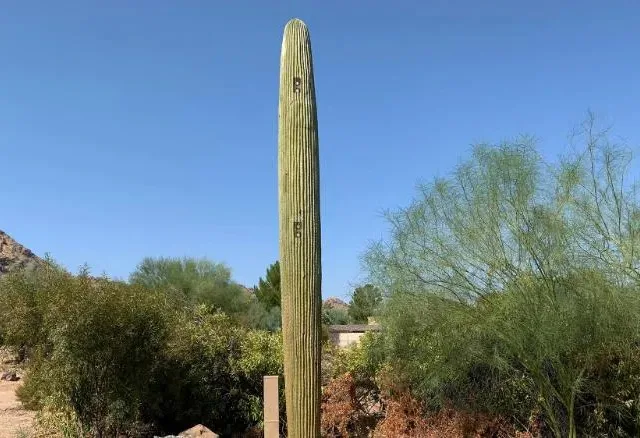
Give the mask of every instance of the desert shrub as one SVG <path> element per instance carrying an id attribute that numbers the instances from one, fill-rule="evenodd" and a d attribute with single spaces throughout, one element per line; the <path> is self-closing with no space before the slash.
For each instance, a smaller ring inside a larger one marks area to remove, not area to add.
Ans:
<path id="1" fill-rule="evenodd" d="M 45 340 L 34 348 L 29 371 L 20 395 L 25 404 L 39 408 L 47 407 L 72 412 L 84 431 L 95 436 L 105 436 L 144 428 L 139 408 L 150 396 L 147 383 L 154 374 L 157 358 L 161 354 L 169 332 L 170 310 L 162 298 L 146 289 L 104 279 L 94 279 L 87 276 L 76 277 L 61 275 L 52 282 L 39 285 L 44 289 L 34 292 L 47 297 L 41 301 Z"/>
<path id="2" fill-rule="evenodd" d="M 383 438 L 390 437 L 397 437 L 428 436 L 428 424 L 425 417 L 426 412 L 422 404 L 407 392 L 390 399 L 386 403 L 385 416 L 377 425 L 374 432 L 374 436 Z M 445 430 L 439 430 L 441 434 Z"/>
<path id="3" fill-rule="evenodd" d="M 599 273 L 584 271 L 555 281 L 552 293 L 544 293 L 543 280 L 519 279 L 521 291 L 533 288 L 525 293 L 507 293 L 504 298 L 489 311 L 496 318 L 491 320 L 491 328 L 501 351 L 500 356 L 509 363 L 511 369 L 524 372 L 531 380 L 546 422 L 556 435 L 589 434 L 593 432 L 584 428 L 589 421 L 583 417 L 580 422 L 578 411 L 583 412 L 595 395 L 609 399 L 608 405 L 620 414 L 617 425 L 628 427 L 625 433 L 635 433 L 636 426 L 621 419 L 631 417 L 635 421 L 637 417 L 637 406 L 626 406 L 623 400 L 615 401 L 615 394 L 609 391 L 616 386 L 604 387 L 598 382 L 599 368 L 612 366 L 622 358 L 635 357 L 640 329 L 640 297 L 635 290 L 613 284 Z M 628 369 L 631 374 L 616 376 L 614 380 L 630 382 L 637 378 L 637 370 Z"/>
<path id="4" fill-rule="evenodd" d="M 383 352 L 379 346 L 380 336 L 371 332 L 366 334 L 361 338 L 360 343 L 344 349 L 329 345 L 325 345 L 323 353 L 323 392 L 321 409 L 322 413 L 322 426 L 323 434 L 327 436 L 369 436 L 369 432 L 375 427 L 376 422 L 380 419 L 382 406 L 377 375 L 384 359 Z"/>
<path id="5" fill-rule="evenodd" d="M 373 434 L 373 438 L 402 437 L 441 438 L 481 438 L 485 437 L 506 438 L 534 438 L 529 433 L 517 431 L 507 420 L 499 417 L 492 417 L 485 414 L 465 411 L 458 411 L 451 408 L 446 408 L 434 413 L 426 413 L 423 406 L 407 392 L 388 401 L 385 419 L 379 422 Z"/>
<path id="6" fill-rule="evenodd" d="M 603 277 L 590 271 L 555 280 L 554 294 L 547 293 L 542 280 L 522 277 L 513 288 L 474 304 L 452 302 L 431 296 L 422 297 L 397 295 L 388 302 L 389 319 L 385 319 L 384 346 L 387 350 L 387 360 L 393 371 L 393 386 L 411 389 L 430 411 L 438 411 L 448 406 L 460 411 L 469 411 L 507 418 L 515 425 L 527 425 L 532 412 L 538 411 L 550 434 L 565 436 L 573 429 L 579 435 L 588 435 L 607 427 L 605 435 L 614 436 L 618 427 L 626 434 L 635 434 L 638 415 L 637 397 L 638 369 L 632 358 L 639 354 L 637 343 L 640 332 L 640 298 L 635 291 L 613 285 Z"/>
<path id="7" fill-rule="evenodd" d="M 603 353 L 601 357 L 597 357 L 584 377 L 590 391 L 581 391 L 576 408 L 576 423 L 582 425 L 581 429 L 590 431 L 591 436 L 598 437 L 618 437 L 637 436 L 640 422 L 640 409 L 638 395 L 640 391 L 640 349 L 635 348 L 630 350 L 626 349 L 611 349 Z"/>
<path id="8" fill-rule="evenodd" d="M 283 350 L 281 332 L 273 333 L 265 331 L 251 330 L 241 339 L 239 357 L 233 361 L 234 370 L 241 380 L 243 391 L 243 403 L 246 421 L 250 424 L 262 424 L 263 416 L 263 377 L 269 375 L 282 376 L 284 372 L 283 367 Z M 284 401 L 284 386 L 280 385 L 279 399 Z M 285 417 L 284 403 L 280 403 L 280 418 Z"/>
<path id="9" fill-rule="evenodd" d="M 343 308 L 339 308 L 323 305 L 322 310 L 322 323 L 325 325 L 341 325 L 350 324 L 351 320 L 348 313 L 348 310 Z"/>
<path id="10" fill-rule="evenodd" d="M 176 299 L 180 299 L 186 304 L 196 305 L 205 304 L 228 315 L 241 324 L 251 328 L 274 330 L 280 327 L 280 308 L 268 308 L 251 293 L 239 284 L 232 280 L 231 269 L 224 264 L 213 262 L 207 259 L 179 258 L 164 258 L 145 258 L 131 275 L 129 279 L 131 283 L 162 290 Z"/>
<path id="11" fill-rule="evenodd" d="M 369 413 L 369 408 L 362 405 L 368 402 L 359 397 L 356 383 L 351 374 L 347 373 L 331 380 L 323 389 L 321 409 L 321 430 L 323 436 L 334 438 L 343 437 L 367 437 L 375 425 L 377 420 L 376 416 Z"/>
<path id="12" fill-rule="evenodd" d="M 165 354 L 151 383 L 155 399 L 145 408 L 145 418 L 166 433 L 174 433 L 200 422 L 220 434 L 241 433 L 261 422 L 262 376 L 266 374 L 281 374 L 282 362 L 281 358 L 280 337 L 278 333 L 251 331 L 233 322 L 232 318 L 220 313 L 213 313 L 205 306 L 198 306 L 190 317 L 185 319 L 176 327 L 169 340 Z"/>
<path id="13" fill-rule="evenodd" d="M 32 270 L 24 270 L 10 273 L 0 277 L 0 333 L 4 344 L 15 348 L 20 352 L 23 360 L 36 346 L 43 346 L 47 343 L 48 333 L 48 328 L 50 324 L 48 308 L 54 298 L 54 291 L 66 289 L 71 275 L 53 265 L 47 264 Z"/>
<path id="14" fill-rule="evenodd" d="M 217 431 L 216 427 L 224 426 L 233 429 L 237 427 L 239 413 L 236 405 L 238 388 L 236 377 L 233 373 L 229 361 L 230 357 L 238 354 L 239 327 L 233 324 L 226 315 L 211 313 L 201 307 L 190 317 L 185 316 L 174 326 L 152 379 L 148 383 L 153 396 L 144 407 L 144 417 L 165 433 L 171 433 L 191 426 L 199 422 Z"/>
<path id="15" fill-rule="evenodd" d="M 281 345 L 280 334 L 248 329 L 236 320 L 205 305 L 194 306 L 161 289 L 91 277 L 86 273 L 76 276 L 56 271 L 45 271 L 34 277 L 16 274 L 2 281 L 2 298 L 7 305 L 3 307 L 2 327 L 13 346 L 29 346 L 29 370 L 18 396 L 28 407 L 39 410 L 42 423 L 58 425 L 61 433 L 97 436 L 146 436 L 152 433 L 176 433 L 199 422 L 223 434 L 242 434 L 261 425 L 262 375 L 282 373 Z"/>
<path id="16" fill-rule="evenodd" d="M 385 359 L 384 352 L 382 345 L 383 338 L 377 332 L 366 332 L 360 339 L 358 343 L 352 345 L 348 348 L 341 348 L 333 346 L 327 346 L 327 355 L 332 358 L 332 371 L 335 377 L 348 373 L 354 376 L 365 378 L 373 378 Z"/>
<path id="17" fill-rule="evenodd" d="M 264 305 L 254 298 L 250 298 L 246 310 L 244 314 L 240 315 L 236 315 L 236 319 L 243 325 L 249 328 L 260 330 L 266 330 L 272 332 L 280 331 L 281 326 L 281 310 L 279 306 L 272 307 L 267 310 Z"/>
<path id="18" fill-rule="evenodd" d="M 329 349 L 328 354 L 331 360 L 328 366 L 331 377 L 336 378 L 348 374 L 354 383 L 359 408 L 367 415 L 373 415 L 379 404 L 381 388 L 379 377 L 380 371 L 385 363 L 385 352 L 382 346 L 382 337 L 374 332 L 368 332 L 361 337 L 359 343 L 345 349 L 333 347 Z"/>

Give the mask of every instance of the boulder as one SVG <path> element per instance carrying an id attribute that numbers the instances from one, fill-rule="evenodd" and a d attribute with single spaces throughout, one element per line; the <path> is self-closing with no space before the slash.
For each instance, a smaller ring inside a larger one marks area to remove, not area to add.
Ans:
<path id="1" fill-rule="evenodd" d="M 219 436 L 206 427 L 200 424 L 195 426 L 182 432 L 178 435 L 168 435 L 163 437 L 155 436 L 153 438 L 219 438 Z"/>
<path id="2" fill-rule="evenodd" d="M 0 374 L 0 380 L 9 381 L 11 382 L 20 380 L 20 378 L 16 373 L 15 371 L 5 371 Z"/>
<path id="3" fill-rule="evenodd" d="M 206 427 L 200 424 L 199 424 L 191 428 L 180 433 L 178 436 L 184 438 L 219 438 L 219 436 Z"/>

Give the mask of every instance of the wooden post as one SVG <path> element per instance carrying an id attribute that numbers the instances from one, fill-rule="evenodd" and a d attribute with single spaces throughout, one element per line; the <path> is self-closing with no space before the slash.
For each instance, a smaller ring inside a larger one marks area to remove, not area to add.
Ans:
<path id="1" fill-rule="evenodd" d="M 264 390 L 264 438 L 279 438 L 279 397 L 278 376 L 263 376 Z"/>

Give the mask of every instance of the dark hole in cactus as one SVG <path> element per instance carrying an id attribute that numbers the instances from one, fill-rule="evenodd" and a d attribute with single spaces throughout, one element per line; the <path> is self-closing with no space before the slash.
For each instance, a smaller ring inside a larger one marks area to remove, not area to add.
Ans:
<path id="1" fill-rule="evenodd" d="M 294 222 L 294 237 L 296 238 L 300 238 L 301 236 L 301 232 L 302 224 L 303 223 L 295 221 L 297 222 Z"/>
<path id="2" fill-rule="evenodd" d="M 301 79 L 298 77 L 294 77 L 293 82 L 294 93 L 298 93 L 300 92 L 301 84 Z"/>

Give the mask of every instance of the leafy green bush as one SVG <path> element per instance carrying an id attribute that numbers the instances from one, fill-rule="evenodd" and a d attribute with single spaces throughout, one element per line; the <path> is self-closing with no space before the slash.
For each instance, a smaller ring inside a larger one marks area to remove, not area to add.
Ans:
<path id="1" fill-rule="evenodd" d="M 475 304 L 465 304 L 432 296 L 396 295 L 388 302 L 384 344 L 394 377 L 425 401 L 429 409 L 436 411 L 450 405 L 455 408 L 508 416 L 517 424 L 527 424 L 532 412 L 539 411 L 550 432 L 557 436 L 568 436 L 572 430 L 580 435 L 592 433 L 597 421 L 596 414 L 602 416 L 607 436 L 615 436 L 615 429 L 623 427 L 626 434 L 637 431 L 638 406 L 636 399 L 640 374 L 632 359 L 640 354 L 638 344 L 640 332 L 640 297 L 637 292 L 611 285 L 603 277 L 586 272 L 579 276 L 557 280 L 554 297 L 545 292 L 542 279 L 522 278 L 514 288 Z"/>
<path id="2" fill-rule="evenodd" d="M 147 383 L 154 375 L 157 359 L 162 353 L 169 331 L 171 312 L 164 297 L 145 288 L 86 276 L 73 277 L 66 274 L 48 272 L 43 274 L 48 281 L 35 285 L 29 290 L 8 288 L 11 295 L 19 296 L 21 291 L 26 291 L 27 297 L 38 297 L 30 313 L 38 315 L 41 324 L 34 324 L 31 317 L 24 321 L 24 327 L 32 327 L 39 341 L 33 345 L 30 367 L 21 395 L 22 400 L 29 406 L 41 409 L 45 407 L 71 411 L 84 430 L 96 436 L 110 435 L 141 428 L 143 424 L 139 408 L 150 396 Z"/>
<path id="3" fill-rule="evenodd" d="M 322 378 L 323 382 L 322 415 L 322 429 L 324 436 L 369 436 L 369 432 L 375 427 L 375 423 L 380 419 L 381 392 L 378 380 L 378 374 L 385 361 L 384 352 L 380 345 L 381 338 L 377 333 L 369 332 L 364 335 L 357 344 L 345 349 L 326 344 L 323 353 Z"/>
<path id="4" fill-rule="evenodd" d="M 243 396 L 247 423 L 262 425 L 263 415 L 263 376 L 283 376 L 283 356 L 282 337 L 280 332 L 276 333 L 252 330 L 247 332 L 241 341 L 239 358 L 234 361 L 234 367 L 242 382 Z M 286 432 L 284 386 L 282 383 L 279 388 L 281 432 Z"/>
<path id="5" fill-rule="evenodd" d="M 68 286 L 66 282 L 70 275 L 53 263 L 48 263 L 36 269 L 17 271 L 0 277 L 0 335 L 5 345 L 12 346 L 18 349 L 23 357 L 37 346 L 42 346 L 47 343 L 48 327 L 51 323 L 47 309 L 53 300 L 52 290 L 64 289 Z"/>
<path id="6" fill-rule="evenodd" d="M 342 308 L 337 308 L 323 305 L 322 310 L 322 324 L 329 326 L 330 325 L 345 325 L 350 323 L 351 321 L 347 310 Z"/>
<path id="7" fill-rule="evenodd" d="M 236 321 L 248 327 L 276 331 L 280 326 L 280 311 L 279 306 L 266 306 L 256 297 L 239 284 L 232 280 L 230 268 L 221 263 L 216 263 L 206 259 L 180 258 L 164 258 L 145 258 L 131 275 L 129 279 L 132 284 L 144 285 L 149 288 L 161 289 L 176 299 L 184 301 L 185 305 L 192 305 L 205 304 L 232 317 Z"/>
<path id="8" fill-rule="evenodd" d="M 2 303 L 0 325 L 10 345 L 29 348 L 29 370 L 19 396 L 27 406 L 40 410 L 48 421 L 76 434 L 98 436 L 143 436 L 153 433 L 176 433 L 199 422 L 222 434 L 240 434 L 261 423 L 262 375 L 282 373 L 280 334 L 247 329 L 232 318 L 204 305 L 194 306 L 162 289 L 152 289 L 143 285 L 92 278 L 85 273 L 78 276 L 52 270 L 44 270 L 33 276 L 14 274 L 2 280 L 0 294 Z"/>
<path id="9" fill-rule="evenodd" d="M 179 431 L 198 423 L 204 424 L 218 433 L 227 434 L 243 432 L 249 427 L 261 423 L 262 376 L 266 374 L 281 374 L 282 361 L 281 359 L 280 334 L 248 330 L 236 324 L 226 315 L 212 312 L 205 306 L 199 306 L 194 313 L 180 322 L 173 332 L 154 378 L 150 383 L 155 399 L 145 409 L 145 417 L 164 431 Z"/>
<path id="10" fill-rule="evenodd" d="M 384 339 L 377 332 L 366 332 L 360 339 L 359 343 L 353 345 L 348 348 L 328 347 L 326 355 L 331 357 L 331 377 L 338 377 L 347 373 L 353 376 L 357 380 L 374 380 L 377 374 L 384 365 L 386 357 L 384 356 L 383 343 Z"/>

